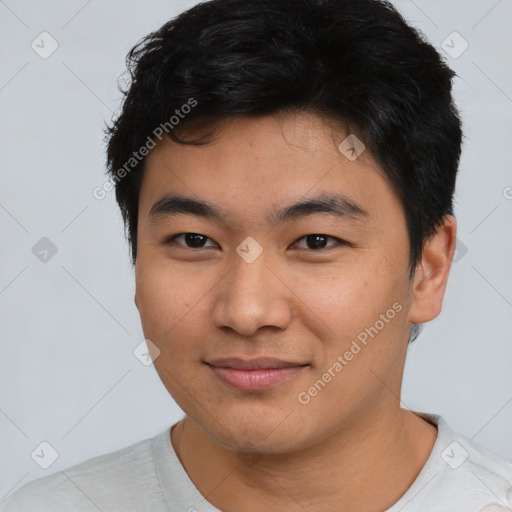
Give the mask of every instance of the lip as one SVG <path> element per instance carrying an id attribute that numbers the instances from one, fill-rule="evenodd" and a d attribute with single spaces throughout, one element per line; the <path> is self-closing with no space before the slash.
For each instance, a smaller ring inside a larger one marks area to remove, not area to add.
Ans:
<path id="1" fill-rule="evenodd" d="M 264 357 L 248 360 L 238 357 L 231 357 L 229 358 L 221 358 L 208 361 L 207 364 L 217 367 L 223 367 L 244 370 L 269 369 L 276 369 L 292 367 L 305 366 L 303 363 L 294 362 L 268 357 Z"/>
<path id="2" fill-rule="evenodd" d="M 300 363 L 271 358 L 261 358 L 249 360 L 245 360 L 241 358 L 224 358 L 220 359 L 216 359 L 206 363 L 210 368 L 213 374 L 223 382 L 238 389 L 248 391 L 257 391 L 271 388 L 291 379 L 309 365 Z"/>

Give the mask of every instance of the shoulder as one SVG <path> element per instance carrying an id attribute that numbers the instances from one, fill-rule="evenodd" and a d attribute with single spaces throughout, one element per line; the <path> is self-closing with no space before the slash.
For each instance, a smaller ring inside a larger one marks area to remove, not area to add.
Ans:
<path id="1" fill-rule="evenodd" d="M 471 477 L 474 481 L 475 485 L 478 483 L 483 486 L 501 490 L 501 496 L 505 497 L 508 494 L 512 499 L 512 462 L 503 458 L 492 452 L 472 439 L 460 434 L 452 434 L 451 442 L 446 447 L 442 453 L 442 457 L 448 466 L 447 471 L 454 474 L 461 468 L 460 476 Z"/>
<path id="2" fill-rule="evenodd" d="M 156 440 L 165 435 L 167 430 L 155 437 L 138 442 L 122 449 L 93 458 L 61 471 L 30 482 L 7 498 L 0 506 L 0 512 L 43 511 L 59 512 L 69 511 L 128 510 L 137 510 L 138 506 L 146 507 L 141 510 L 150 510 L 150 503 L 153 498 L 157 501 L 161 496 L 153 460 L 153 446 Z M 144 498 L 144 503 L 139 502 Z"/>
<path id="3" fill-rule="evenodd" d="M 509 510 L 509 508 L 486 508 L 506 505 L 512 508 L 512 462 L 497 455 L 470 438 L 450 430 L 442 418 L 436 415 L 428 415 L 435 419 L 438 427 L 438 439 L 431 455 L 431 459 L 427 464 L 425 477 L 433 477 L 428 487 L 431 491 L 425 493 L 428 504 L 446 504 L 446 507 L 438 510 L 451 510 L 458 505 L 473 506 L 472 510 Z"/>

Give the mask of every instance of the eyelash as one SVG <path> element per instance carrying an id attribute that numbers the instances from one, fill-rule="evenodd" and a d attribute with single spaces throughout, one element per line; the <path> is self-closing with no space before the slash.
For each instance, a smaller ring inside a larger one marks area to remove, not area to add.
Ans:
<path id="1" fill-rule="evenodd" d="M 305 250 L 313 252 L 318 252 L 326 250 L 337 245 L 339 246 L 344 245 L 350 245 L 349 243 L 343 240 L 333 236 L 327 235 L 320 233 L 310 233 L 312 234 L 305 235 L 297 239 L 294 243 L 295 244 L 304 239 L 310 236 L 319 236 L 334 240 L 336 241 L 336 244 L 322 248 L 318 249 L 301 248 L 301 250 Z M 180 237 L 183 237 L 190 234 L 204 236 L 207 240 L 211 240 L 210 238 L 200 234 L 201 233 L 195 233 L 190 232 L 186 233 L 182 233 L 175 235 L 169 237 L 164 240 L 164 245 L 169 245 L 173 243 L 177 243 L 175 240 Z M 205 246 L 197 248 L 191 247 L 178 243 L 181 247 L 192 250 L 196 249 L 198 250 L 203 249 L 210 246 Z"/>

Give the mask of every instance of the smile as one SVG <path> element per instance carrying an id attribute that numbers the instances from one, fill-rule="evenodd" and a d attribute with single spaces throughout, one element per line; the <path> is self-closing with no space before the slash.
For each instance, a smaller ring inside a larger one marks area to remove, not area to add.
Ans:
<path id="1" fill-rule="evenodd" d="M 309 365 L 289 362 L 276 359 L 266 358 L 262 358 L 250 361 L 245 361 L 238 358 L 230 358 L 228 359 L 220 359 L 207 363 L 213 374 L 223 382 L 238 389 L 246 391 L 255 391 L 267 389 L 274 387 L 292 378 Z"/>

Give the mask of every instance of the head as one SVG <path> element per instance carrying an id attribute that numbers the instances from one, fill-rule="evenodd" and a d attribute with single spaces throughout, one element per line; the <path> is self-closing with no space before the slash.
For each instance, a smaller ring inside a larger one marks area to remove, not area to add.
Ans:
<path id="1" fill-rule="evenodd" d="M 453 74 L 433 47 L 386 2 L 377 0 L 212 0 L 192 8 L 145 38 L 127 55 L 131 79 L 120 114 L 108 131 L 108 166 L 125 223 L 136 273 L 136 300 L 146 337 L 159 349 L 154 364 L 162 380 L 181 408 L 207 433 L 227 446 L 242 447 L 248 443 L 269 451 L 299 448 L 397 405 L 407 345 L 413 327 L 439 315 L 455 243 L 452 203 L 462 138 L 460 122 L 450 94 Z M 302 367 L 291 379 L 262 390 L 243 391 L 220 380 L 212 370 L 212 361 L 233 357 L 248 359 L 270 356 Z"/>

